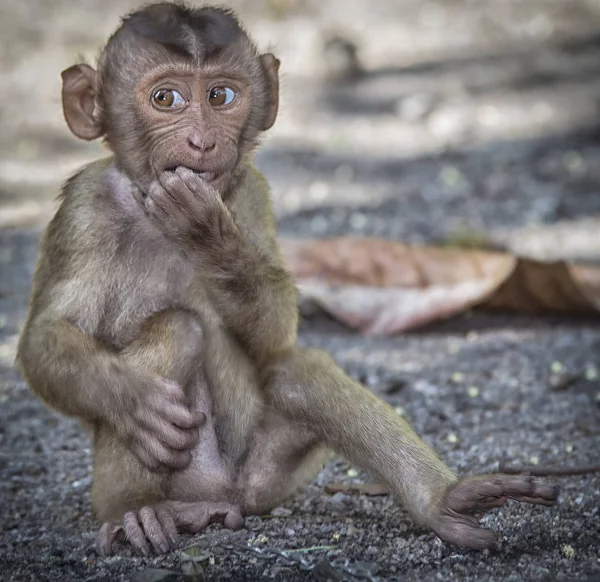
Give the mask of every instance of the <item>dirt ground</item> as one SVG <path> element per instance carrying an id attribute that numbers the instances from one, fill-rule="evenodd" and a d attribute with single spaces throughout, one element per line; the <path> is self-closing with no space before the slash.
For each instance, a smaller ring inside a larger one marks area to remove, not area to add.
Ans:
<path id="1" fill-rule="evenodd" d="M 600 258 L 600 148 L 598 119 L 600 95 L 600 1 L 553 0 L 407 0 L 399 1 L 235 0 L 226 4 L 237 9 L 262 48 L 270 47 L 282 58 L 283 82 L 281 117 L 256 158 L 271 182 L 281 236 L 377 235 L 421 244 L 483 237 L 535 257 L 564 257 L 595 261 Z M 33 396 L 12 366 L 19 330 L 24 320 L 39 234 L 51 216 L 60 184 L 79 166 L 101 154 L 101 145 L 79 142 L 68 134 L 60 110 L 60 71 L 82 57 L 93 60 L 103 40 L 135 2 L 128 0 L 26 0 L 0 2 L 0 122 L 0 579 L 10 581 L 127 581 L 149 568 L 184 568 L 180 552 L 164 558 L 138 559 L 125 550 L 110 559 L 99 559 L 92 548 L 97 525 L 90 514 L 90 444 L 77 423 L 50 412 Z M 494 471 L 503 457 L 520 464 L 580 466 L 600 463 L 600 320 L 474 313 L 413 333 L 389 339 L 361 338 L 319 315 L 301 323 L 301 343 L 327 349 L 341 366 L 408 416 L 421 435 L 459 473 Z M 329 482 L 364 482 L 370 479 L 337 457 L 306 487 L 270 516 L 248 519 L 246 529 L 233 533 L 217 528 L 184 541 L 215 557 L 206 567 L 206 580 L 466 580 L 471 581 L 600 580 L 600 474 L 558 478 L 562 492 L 559 506 L 549 509 L 511 504 L 484 519 L 504 540 L 499 553 L 478 553 L 450 547 L 413 525 L 406 512 L 390 498 L 323 493 Z M 364 73 L 353 80 L 330 80 L 337 54 L 322 47 L 335 34 L 355 41 Z M 286 560 L 266 549 L 294 550 Z M 147 571 L 138 580 L 153 580 Z"/>

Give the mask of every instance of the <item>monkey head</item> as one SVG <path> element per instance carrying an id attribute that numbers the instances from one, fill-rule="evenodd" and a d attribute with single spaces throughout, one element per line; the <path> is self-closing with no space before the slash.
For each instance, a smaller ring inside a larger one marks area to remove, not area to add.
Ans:
<path id="1" fill-rule="evenodd" d="M 160 3 L 148 6 L 124 18 L 120 27 L 109 40 L 99 59 L 97 71 L 85 64 L 77 64 L 63 71 L 63 110 L 68 126 L 77 137 L 90 140 L 103 136 L 114 153 L 117 165 L 144 191 L 161 172 L 184 166 L 194 171 L 224 193 L 234 179 L 241 160 L 257 143 L 260 133 L 273 125 L 278 110 L 278 60 L 271 54 L 260 55 L 231 12 L 222 8 L 205 7 L 194 9 L 177 4 Z"/>

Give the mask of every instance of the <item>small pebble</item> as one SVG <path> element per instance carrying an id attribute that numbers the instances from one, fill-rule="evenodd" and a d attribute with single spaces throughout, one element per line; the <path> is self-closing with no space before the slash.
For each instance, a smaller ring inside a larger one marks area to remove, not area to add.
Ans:
<path id="1" fill-rule="evenodd" d="M 296 533 L 296 531 L 292 528 L 285 528 L 284 532 L 287 537 L 294 537 Z"/>
<path id="2" fill-rule="evenodd" d="M 474 386 L 470 386 L 467 391 L 469 397 L 474 398 L 478 397 L 480 393 L 480 389 Z"/>
<path id="3" fill-rule="evenodd" d="M 451 377 L 451 381 L 455 383 L 461 383 L 464 379 L 464 374 L 460 372 L 454 372 Z"/>
<path id="4" fill-rule="evenodd" d="M 598 371 L 596 367 L 594 366 L 588 366 L 585 372 L 585 376 L 586 380 L 591 381 L 597 380 L 598 378 Z"/>
<path id="5" fill-rule="evenodd" d="M 574 547 L 569 544 L 563 544 L 561 547 L 561 551 L 565 557 L 569 559 L 573 559 L 574 558 L 576 553 Z"/>
<path id="6" fill-rule="evenodd" d="M 458 442 L 459 440 L 456 434 L 454 433 L 449 433 L 446 438 L 447 441 L 453 444 L 459 443 Z"/>

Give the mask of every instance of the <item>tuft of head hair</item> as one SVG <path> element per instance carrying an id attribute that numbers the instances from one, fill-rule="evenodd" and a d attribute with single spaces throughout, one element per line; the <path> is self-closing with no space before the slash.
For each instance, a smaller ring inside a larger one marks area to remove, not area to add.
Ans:
<path id="1" fill-rule="evenodd" d="M 245 35 L 236 17 L 232 11 L 224 8 L 207 6 L 198 8 L 191 8 L 181 3 L 172 3 L 162 2 L 149 5 L 142 9 L 132 13 L 123 19 L 122 28 L 128 30 L 141 37 L 158 43 L 172 51 L 184 56 L 197 57 L 200 49 L 204 56 L 209 56 L 236 42 L 240 37 Z"/>

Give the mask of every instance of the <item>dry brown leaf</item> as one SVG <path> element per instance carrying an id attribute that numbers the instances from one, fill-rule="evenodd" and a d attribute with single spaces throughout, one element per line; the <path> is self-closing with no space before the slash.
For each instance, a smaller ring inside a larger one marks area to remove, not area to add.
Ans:
<path id="1" fill-rule="evenodd" d="M 548 263 L 516 257 L 507 253 L 409 246 L 398 242 L 367 238 L 341 237 L 328 240 L 283 240 L 281 247 L 287 264 L 304 296 L 315 301 L 330 314 L 350 327 L 366 333 L 386 335 L 415 328 L 430 322 L 451 316 L 474 306 L 481 306 L 531 312 L 597 313 L 600 308 L 600 268 L 570 264 L 563 261 Z"/>

